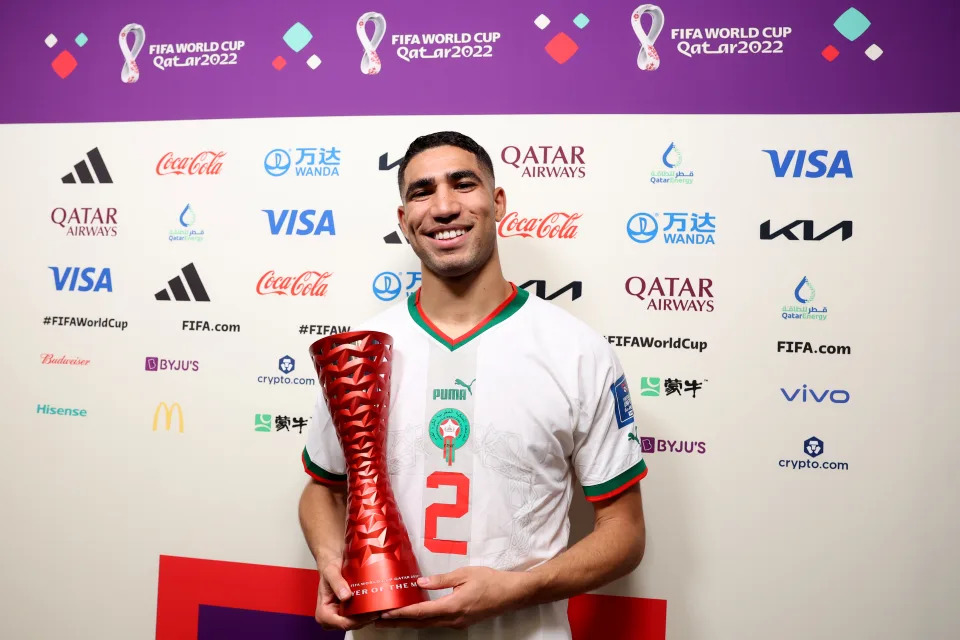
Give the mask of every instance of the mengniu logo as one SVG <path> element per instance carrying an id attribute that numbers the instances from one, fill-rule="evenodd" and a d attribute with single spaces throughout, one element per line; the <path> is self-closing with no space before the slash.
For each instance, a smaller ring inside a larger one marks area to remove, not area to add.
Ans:
<path id="1" fill-rule="evenodd" d="M 406 272 L 388 272 L 380 272 L 374 279 L 372 285 L 372 289 L 373 293 L 378 300 L 386 302 L 397 299 L 400 295 L 402 291 L 408 296 L 414 292 L 421 281 L 422 272 L 418 271 Z M 404 276 L 410 279 L 404 288 Z"/>
<path id="2" fill-rule="evenodd" d="M 500 159 L 507 164 L 521 170 L 520 177 L 527 178 L 570 178 L 577 179 L 586 177 L 586 166 L 583 158 L 584 150 L 583 146 L 572 145 L 567 147 L 560 145 L 541 145 L 537 146 L 529 146 L 522 150 L 517 146 L 509 146 L 502 148 Z"/>
<path id="3" fill-rule="evenodd" d="M 278 177 L 285 175 L 293 167 L 295 176 L 300 177 L 310 176 L 315 177 L 340 176 L 341 156 L 342 151 L 334 146 L 329 148 L 323 147 L 298 147 L 292 150 L 279 148 L 269 151 L 264 158 L 263 166 L 268 175 Z"/>
<path id="4" fill-rule="evenodd" d="M 793 470 L 827 470 L 842 471 L 849 470 L 849 464 L 845 462 L 817 460 L 825 451 L 825 444 L 821 439 L 815 436 L 812 436 L 803 441 L 802 452 L 810 459 L 783 459 L 779 460 L 778 467 Z"/>
<path id="5" fill-rule="evenodd" d="M 259 413 L 255 415 L 255 426 L 254 431 L 268 433 L 272 431 L 274 426 L 276 432 L 284 431 L 291 432 L 295 430 L 301 435 L 304 427 L 308 425 L 308 419 L 304 417 L 293 417 L 285 415 L 266 413 Z"/>
<path id="6" fill-rule="evenodd" d="M 687 397 L 695 399 L 697 392 L 704 387 L 704 383 L 710 381 L 707 379 L 700 381 L 695 379 L 691 380 L 682 380 L 678 378 L 641 377 L 640 397 L 659 397 L 663 395 L 667 397 L 674 395 L 678 397 Z"/>
<path id="7" fill-rule="evenodd" d="M 98 292 L 102 291 L 113 292 L 110 268 L 86 267 L 79 267 L 75 266 L 63 267 L 50 266 L 49 268 L 53 273 L 54 284 L 57 291 Z"/>
<path id="8" fill-rule="evenodd" d="M 210 300 L 204 285 L 193 263 L 189 263 L 181 269 L 181 273 L 168 281 L 168 287 L 159 291 L 155 294 L 155 299 L 159 301 L 170 301 L 172 292 L 172 299 L 178 301 L 191 301 L 191 293 L 193 301 L 202 302 L 209 302 Z M 190 293 L 186 290 L 189 286 Z"/>
<path id="9" fill-rule="evenodd" d="M 196 372 L 200 369 L 198 360 L 172 360 L 149 356 L 145 358 L 145 371 L 152 372 L 163 371 Z"/>
<path id="10" fill-rule="evenodd" d="M 661 453 L 698 454 L 702 455 L 706 453 L 706 443 L 702 441 L 670 440 L 646 436 L 640 436 L 641 449 L 643 454 Z"/>
<path id="11" fill-rule="evenodd" d="M 87 416 L 87 409 L 68 408 L 56 407 L 49 404 L 37 404 L 36 413 L 41 414 L 55 416 L 83 417 Z"/>
<path id="12" fill-rule="evenodd" d="M 792 177 L 797 178 L 833 178 L 839 175 L 848 178 L 854 178 L 848 151 L 840 150 L 832 154 L 827 150 L 787 150 L 782 153 L 776 150 L 764 149 L 763 152 L 769 155 L 776 178 Z"/>
<path id="13" fill-rule="evenodd" d="M 535 295 L 540 298 L 546 300 L 553 300 L 570 291 L 571 300 L 576 300 L 582 296 L 582 281 L 572 281 L 550 293 L 547 292 L 547 285 L 545 280 L 528 280 L 519 287 L 523 289 L 528 289 L 533 286 Z"/>
<path id="14" fill-rule="evenodd" d="M 320 235 L 324 233 L 331 235 L 336 235 L 332 210 L 326 209 L 319 213 L 316 209 L 284 209 L 280 210 L 268 209 L 261 209 L 268 217 L 270 230 L 272 235 Z"/>
<path id="15" fill-rule="evenodd" d="M 271 270 L 262 275 L 256 286 L 256 292 L 260 295 L 272 295 L 312 297 L 320 297 L 326 294 L 328 285 L 327 280 L 333 274 L 330 272 L 306 271 L 297 276 L 278 276 Z"/>
<path id="16" fill-rule="evenodd" d="M 701 214 L 693 213 L 663 212 L 668 221 L 662 230 L 661 238 L 665 244 L 715 245 L 716 217 L 708 212 Z M 646 213 L 642 212 L 635 214 L 628 219 L 626 229 L 628 237 L 634 242 L 641 244 L 648 244 L 657 237 L 660 230 L 660 213 Z"/>
<path id="17" fill-rule="evenodd" d="M 104 236 L 117 237 L 117 223 L 116 219 L 117 209 L 113 207 L 75 207 L 69 210 L 63 207 L 56 207 L 51 212 L 50 218 L 53 223 L 65 230 L 67 236 L 82 237 Z"/>
<path id="18" fill-rule="evenodd" d="M 180 433 L 184 433 L 184 419 L 182 407 L 177 401 L 169 405 L 165 402 L 160 402 L 156 408 L 153 417 L 152 430 L 157 432 L 160 421 L 161 413 L 163 416 L 163 423 L 165 431 L 170 431 L 173 422 L 173 418 L 177 417 L 177 429 Z"/>
<path id="19" fill-rule="evenodd" d="M 780 388 L 781 393 L 786 400 L 791 403 L 796 402 L 806 403 L 810 402 L 819 404 L 826 402 L 834 404 L 847 404 L 850 400 L 850 393 L 845 390 L 833 390 L 825 389 L 819 393 L 812 388 L 808 388 L 808 385 L 803 384 L 802 388 L 792 389 Z"/>
<path id="20" fill-rule="evenodd" d="M 679 311 L 714 312 L 714 304 L 712 291 L 713 281 L 708 278 L 696 278 L 696 286 L 691 278 L 667 277 L 656 277 L 650 279 L 639 276 L 630 276 L 625 283 L 625 289 L 628 295 L 635 297 L 642 302 L 646 302 L 646 309 L 653 311 Z"/>
<path id="21" fill-rule="evenodd" d="M 839 231 L 841 235 L 841 241 L 845 241 L 853 235 L 853 222 L 848 220 L 840 222 L 819 234 L 814 231 L 814 220 L 797 220 L 774 231 L 771 231 L 771 220 L 766 220 L 760 227 L 760 240 L 771 240 L 781 236 L 786 239 L 792 241 L 802 240 L 807 241 L 820 241 Z M 802 238 L 796 235 L 796 228 L 802 224 Z"/>
<path id="22" fill-rule="evenodd" d="M 96 147 L 87 152 L 86 157 L 75 164 L 72 171 L 61 178 L 61 182 L 65 184 L 78 184 L 113 183 L 112 178 L 100 153 L 98 148 Z M 93 171 L 91 175 L 91 167 Z"/>
<path id="23" fill-rule="evenodd" d="M 498 226 L 498 234 L 502 237 L 509 237 L 567 239 L 576 239 L 578 228 L 577 222 L 583 215 L 579 213 L 572 213 L 555 212 L 539 218 L 530 218 L 522 217 L 516 212 L 511 212 L 502 219 Z"/>
<path id="24" fill-rule="evenodd" d="M 161 157 L 156 166 L 156 175 L 220 175 L 223 165 L 222 160 L 227 153 L 207 150 L 200 152 L 193 156 L 176 156 L 171 152 L 167 152 Z"/>

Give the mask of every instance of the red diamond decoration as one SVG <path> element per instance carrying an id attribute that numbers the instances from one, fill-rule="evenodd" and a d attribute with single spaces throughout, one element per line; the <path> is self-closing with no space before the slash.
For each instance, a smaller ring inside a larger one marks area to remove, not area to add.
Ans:
<path id="1" fill-rule="evenodd" d="M 545 47 L 545 51 L 559 64 L 563 64 L 571 58 L 579 49 L 578 45 L 568 36 L 564 33 L 560 32 L 550 40 Z"/>
<path id="2" fill-rule="evenodd" d="M 272 66 L 278 71 L 285 67 L 287 63 L 283 57 L 278 55 L 272 62 Z"/>
<path id="3" fill-rule="evenodd" d="M 56 74 L 63 79 L 64 79 L 74 71 L 78 64 L 76 60 L 68 51 L 64 50 L 52 61 L 51 66 Z"/>
<path id="4" fill-rule="evenodd" d="M 829 62 L 831 62 L 837 58 L 840 52 L 833 45 L 828 45 L 820 54 Z"/>

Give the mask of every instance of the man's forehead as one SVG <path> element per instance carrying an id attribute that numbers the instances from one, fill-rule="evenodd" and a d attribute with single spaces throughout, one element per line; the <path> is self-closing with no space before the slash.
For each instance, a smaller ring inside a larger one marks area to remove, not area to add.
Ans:
<path id="1" fill-rule="evenodd" d="M 450 174 L 465 170 L 473 171 L 482 177 L 483 173 L 474 154 L 458 147 L 448 146 L 430 148 L 418 154 L 411 159 L 405 170 L 404 177 L 406 183 L 423 179 L 430 179 L 439 180 Z"/>

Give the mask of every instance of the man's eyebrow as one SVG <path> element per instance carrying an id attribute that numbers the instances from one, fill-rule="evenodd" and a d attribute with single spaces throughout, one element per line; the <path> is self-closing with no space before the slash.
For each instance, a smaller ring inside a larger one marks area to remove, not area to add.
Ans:
<path id="1" fill-rule="evenodd" d="M 447 174 L 447 180 L 454 182 L 466 178 L 472 179 L 478 182 L 482 182 L 480 176 L 474 171 L 467 169 L 463 169 Z"/>
<path id="2" fill-rule="evenodd" d="M 445 179 L 449 182 L 456 182 L 463 179 L 471 179 L 482 184 L 482 179 L 475 171 L 468 169 L 461 169 L 446 174 Z M 431 177 L 425 177 L 417 180 L 409 184 L 405 193 L 408 200 L 411 193 L 418 189 L 428 187 L 435 186 L 435 179 Z"/>
<path id="3" fill-rule="evenodd" d="M 410 195 L 413 191 L 418 189 L 432 186 L 435 184 L 435 180 L 431 177 L 425 177 L 427 178 L 422 178 L 410 183 L 405 191 L 405 195 L 408 200 Z"/>

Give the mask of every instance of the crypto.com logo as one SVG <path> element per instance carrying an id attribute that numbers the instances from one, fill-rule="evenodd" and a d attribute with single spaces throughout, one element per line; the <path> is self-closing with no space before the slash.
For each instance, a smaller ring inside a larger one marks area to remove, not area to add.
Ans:
<path id="1" fill-rule="evenodd" d="M 170 431 L 173 417 L 176 413 L 178 420 L 178 432 L 184 433 L 184 421 L 182 407 L 177 401 L 168 406 L 166 402 L 160 402 L 157 406 L 154 412 L 152 430 L 158 431 L 158 421 L 161 410 L 164 412 L 164 423 L 166 431 Z"/>

